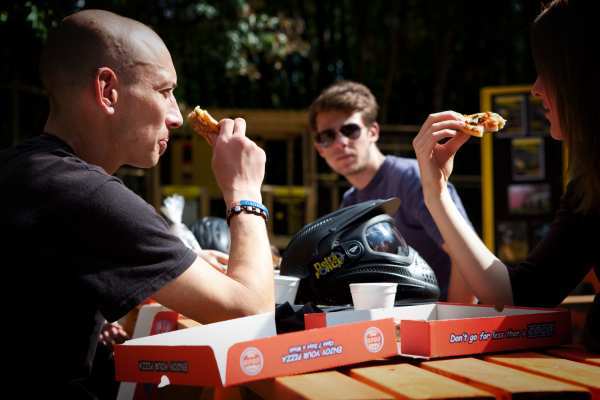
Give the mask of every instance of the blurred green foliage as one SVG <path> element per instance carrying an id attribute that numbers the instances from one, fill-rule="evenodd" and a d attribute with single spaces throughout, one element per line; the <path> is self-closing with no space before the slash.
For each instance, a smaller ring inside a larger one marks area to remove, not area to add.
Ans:
<path id="1" fill-rule="evenodd" d="M 452 108 L 469 113 L 479 110 L 479 89 L 484 86 L 529 83 L 536 77 L 529 49 L 529 25 L 541 7 L 537 0 L 499 0 L 492 2 L 417 0 L 384 1 L 328 0 L 156 0 L 79 0 L 67 1 L 29 0 L 0 6 L 0 61 L 0 108 L 5 117 L 0 122 L 1 146 L 15 140 L 16 123 L 20 130 L 40 130 L 46 110 L 43 101 L 27 97 L 39 92 L 40 83 L 36 73 L 39 54 L 48 31 L 64 16 L 83 8 L 103 8 L 139 20 L 153 27 L 163 38 L 171 51 L 179 76 L 178 99 L 185 104 L 201 104 L 205 107 L 306 108 L 322 88 L 338 79 L 353 79 L 366 83 L 380 100 L 382 122 L 419 124 L 429 112 Z M 26 106 L 29 114 L 21 113 Z"/>

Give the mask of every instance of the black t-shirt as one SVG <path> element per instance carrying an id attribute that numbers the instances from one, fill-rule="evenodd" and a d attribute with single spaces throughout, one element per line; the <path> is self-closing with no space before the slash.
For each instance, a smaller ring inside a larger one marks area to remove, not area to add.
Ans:
<path id="1" fill-rule="evenodd" d="M 526 261 L 509 268 L 510 279 L 513 292 L 514 305 L 553 307 L 561 303 L 583 279 L 590 270 L 594 269 L 596 276 L 600 277 L 600 236 L 598 232 L 600 225 L 600 215 L 596 214 L 585 215 L 575 211 L 578 204 L 571 183 L 562 199 L 560 208 L 546 236 L 533 250 Z M 596 297 L 590 309 L 586 329 L 586 333 L 595 339 L 595 343 L 587 342 L 590 347 L 600 345 L 600 295 L 596 292 Z"/>
<path id="2" fill-rule="evenodd" d="M 563 197 L 559 211 L 551 225 L 548 233 L 532 251 L 525 262 L 509 267 L 509 272 L 513 293 L 513 300 L 516 305 L 553 307 L 562 302 L 583 279 L 591 269 L 595 268 L 596 274 L 600 276 L 600 243 L 598 231 L 600 224 L 600 215 L 584 215 L 575 211 L 576 203 L 571 185 Z"/>
<path id="3" fill-rule="evenodd" d="M 184 271 L 193 263 L 196 256 L 168 231 L 168 224 L 152 208 L 118 179 L 107 174 L 99 167 L 89 164 L 77 157 L 69 146 L 55 136 L 43 134 L 13 148 L 0 152 L 0 216 L 5 284 L 11 288 L 13 294 L 3 293 L 6 320 L 14 324 L 9 335 L 21 343 L 14 366 L 20 376 L 24 367 L 33 382 L 53 376 L 53 385 L 59 386 L 86 379 L 98 341 L 98 333 L 104 318 L 115 321 Z"/>

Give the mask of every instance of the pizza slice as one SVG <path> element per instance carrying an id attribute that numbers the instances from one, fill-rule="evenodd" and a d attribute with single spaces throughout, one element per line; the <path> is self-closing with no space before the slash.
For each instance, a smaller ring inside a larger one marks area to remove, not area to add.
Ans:
<path id="1" fill-rule="evenodd" d="M 482 137 L 484 132 L 496 132 L 505 127 L 506 120 L 503 117 L 496 113 L 487 111 L 469 115 L 464 115 L 466 125 L 462 130 L 466 133 L 476 137 Z"/>
<path id="2" fill-rule="evenodd" d="M 191 126 L 193 130 L 201 136 L 212 146 L 214 142 L 215 137 L 219 134 L 220 130 L 219 126 L 219 122 L 210 115 L 207 110 L 203 109 L 197 106 L 188 114 L 187 119 Z"/>

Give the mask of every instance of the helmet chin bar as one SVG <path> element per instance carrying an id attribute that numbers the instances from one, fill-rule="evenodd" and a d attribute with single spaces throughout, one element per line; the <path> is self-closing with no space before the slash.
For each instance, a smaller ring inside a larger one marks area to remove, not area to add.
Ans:
<path id="1" fill-rule="evenodd" d="M 399 205 L 399 199 L 394 198 L 387 200 L 374 200 L 343 208 L 320 218 L 302 229 L 293 237 L 283 255 L 281 267 L 281 274 L 301 277 L 301 280 L 296 302 L 312 302 L 325 305 L 340 305 L 351 304 L 349 283 L 370 282 L 396 282 L 398 286 L 395 304 L 411 304 L 436 301 L 439 297 L 440 291 L 434 273 L 424 260 L 406 242 L 398 230 L 392 217 Z"/>

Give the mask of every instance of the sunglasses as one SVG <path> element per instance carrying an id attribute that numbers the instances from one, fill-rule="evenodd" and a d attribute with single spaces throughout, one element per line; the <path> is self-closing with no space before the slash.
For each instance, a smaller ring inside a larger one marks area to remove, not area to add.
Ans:
<path id="1" fill-rule="evenodd" d="M 333 129 L 327 129 L 316 133 L 315 138 L 315 142 L 321 146 L 325 148 L 333 144 L 336 139 L 338 131 L 344 136 L 352 140 L 357 139 L 360 135 L 362 131 L 362 127 L 355 123 L 349 123 L 340 127 L 337 131 Z"/>

